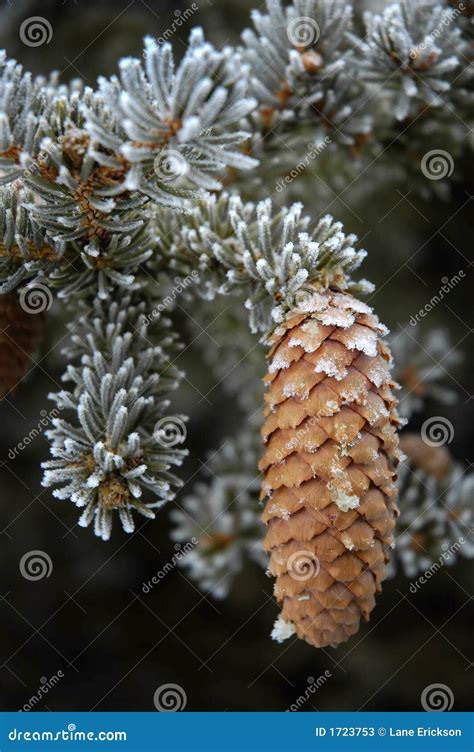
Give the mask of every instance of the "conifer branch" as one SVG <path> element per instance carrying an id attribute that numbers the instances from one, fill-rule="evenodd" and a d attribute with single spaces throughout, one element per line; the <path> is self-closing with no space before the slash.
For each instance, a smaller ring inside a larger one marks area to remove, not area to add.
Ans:
<path id="1" fill-rule="evenodd" d="M 77 325 L 72 325 L 72 343 L 64 353 L 70 362 L 63 379 L 72 384 L 71 388 L 50 395 L 59 410 L 71 417 L 54 417 L 53 428 L 48 433 L 53 459 L 44 463 L 44 486 L 57 486 L 52 495 L 60 499 L 69 499 L 83 510 L 78 525 L 87 526 L 94 520 L 94 532 L 106 541 L 110 536 L 114 511 L 118 514 L 124 530 L 129 533 L 134 531 L 133 511 L 153 519 L 155 510 L 172 498 L 180 483 L 169 467 L 180 465 L 186 453 L 177 446 L 185 436 L 162 434 L 167 421 L 172 430 L 183 426 L 184 416 L 168 416 L 169 392 L 178 386 L 179 374 L 169 361 L 177 347 L 176 337 L 170 330 L 170 320 L 155 316 L 151 325 L 146 318 L 146 306 L 127 297 L 119 302 L 95 303 L 92 311 L 84 310 Z"/>
<path id="2" fill-rule="evenodd" d="M 430 146 L 443 143 L 456 158 L 469 146 L 465 137 L 473 119 L 472 70 L 472 13 L 443 0 L 402 0 L 366 17 L 363 35 L 347 0 L 267 0 L 265 9 L 252 13 L 253 28 L 243 31 L 241 47 L 217 49 L 195 28 L 180 62 L 175 59 L 171 45 L 146 38 L 143 59 L 124 58 L 115 77 L 99 79 L 97 88 L 32 75 L 0 53 L 0 294 L 14 295 L 36 285 L 51 288 L 63 303 L 58 314 L 70 322 L 72 337 L 65 356 L 70 362 L 65 375 L 69 388 L 51 396 L 67 417 L 57 418 L 49 434 L 54 458 L 45 464 L 45 484 L 83 509 L 80 525 L 94 524 L 97 535 L 108 539 L 115 510 L 126 532 L 133 531 L 133 510 L 149 517 L 173 495 L 179 483 L 170 468 L 180 464 L 185 453 L 174 444 L 166 447 L 157 424 L 167 417 L 169 393 L 180 378 L 170 364 L 178 341 L 149 280 L 155 281 L 162 295 L 167 286 L 192 274 L 199 294 L 210 301 L 218 294 L 246 301 L 252 331 L 271 336 L 293 312 L 317 320 L 324 312 L 322 293 L 329 291 L 337 308 L 347 294 L 371 291 L 370 283 L 352 279 L 366 252 L 357 248 L 357 239 L 329 216 L 309 218 L 299 202 L 278 207 L 261 198 L 274 190 L 276 176 L 291 168 L 284 144 L 290 144 L 292 154 L 305 158 L 309 146 L 324 144 L 317 156 L 320 172 L 344 183 L 374 161 L 373 183 L 378 186 L 395 175 L 423 193 L 447 193 L 446 181 L 428 181 L 420 173 L 420 161 Z M 238 473 L 216 465 L 222 479 L 206 484 L 184 507 L 197 508 L 197 498 L 209 496 L 202 515 L 221 509 L 226 524 L 241 530 L 230 547 L 232 572 L 239 569 L 243 551 L 253 550 L 258 528 L 254 490 L 241 446 L 234 451 Z M 442 399 L 438 375 L 415 357 L 415 376 L 403 370 L 412 356 L 395 337 L 394 346 L 406 415 L 419 408 L 426 394 Z M 200 578 L 211 586 L 225 560 L 198 547 L 192 558 Z M 222 320 L 228 330 L 244 326 L 241 308 Z M 177 515 L 178 538 L 189 534 L 184 517 Z M 248 375 L 236 370 L 243 382 L 257 378 L 257 360 Z M 421 397 L 410 379 L 420 376 L 426 391 Z M 351 302 L 356 316 L 369 316 L 362 304 Z M 238 488 L 249 481 L 250 492 L 240 502 Z M 364 352 L 372 343 L 359 336 L 355 344 Z M 308 170 L 301 170 L 301 193 L 306 192 Z M 217 369 L 219 379 L 226 375 L 226 356 Z M 463 499 L 470 487 L 454 483 Z M 255 400 L 240 401 L 253 412 Z M 247 349 L 248 332 L 238 346 Z M 380 358 L 390 360 L 383 345 Z M 350 314 L 339 311 L 339 322 Z"/>

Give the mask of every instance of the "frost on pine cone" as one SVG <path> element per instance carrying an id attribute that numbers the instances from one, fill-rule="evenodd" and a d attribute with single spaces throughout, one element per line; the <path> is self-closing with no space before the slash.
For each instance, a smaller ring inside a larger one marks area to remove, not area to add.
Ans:
<path id="1" fill-rule="evenodd" d="M 283 609 L 271 636 L 280 641 L 294 634 L 316 647 L 335 646 L 345 641 L 358 630 L 361 617 L 368 620 L 384 578 L 397 514 L 394 466 L 399 462 L 397 429 L 400 423 L 392 390 L 395 385 L 390 376 L 390 352 L 381 338 L 387 331 L 368 306 L 346 292 L 316 292 L 292 312 L 270 337 L 269 370 L 266 378 L 266 417 L 262 430 L 265 452 L 259 466 L 265 476 L 261 497 L 269 496 L 263 516 L 268 528 L 264 545 L 270 556 L 269 572 L 276 577 L 275 594 Z"/>

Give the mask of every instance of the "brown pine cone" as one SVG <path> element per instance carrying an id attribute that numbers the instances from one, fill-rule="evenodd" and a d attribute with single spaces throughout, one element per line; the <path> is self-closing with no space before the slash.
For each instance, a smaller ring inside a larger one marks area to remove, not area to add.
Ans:
<path id="1" fill-rule="evenodd" d="M 394 466 L 399 462 L 397 429 L 400 424 L 392 391 L 395 385 L 390 376 L 390 352 L 379 337 L 387 332 L 368 306 L 348 294 L 328 291 L 314 294 L 302 313 L 294 312 L 270 337 L 269 371 L 266 377 L 266 418 L 262 430 L 265 452 L 259 466 L 265 476 L 261 497 L 269 497 L 262 517 L 269 526 L 264 545 L 270 556 L 269 572 L 276 577 L 275 594 L 283 609 L 271 636 L 280 641 L 294 633 L 316 647 L 337 646 L 357 631 L 362 616 L 367 620 L 375 604 L 375 593 L 381 590 L 397 514 Z"/>
<path id="2" fill-rule="evenodd" d="M 409 432 L 403 433 L 400 439 L 400 447 L 403 453 L 407 455 L 408 459 L 415 468 L 418 468 L 431 475 L 438 480 L 440 480 L 447 475 L 451 468 L 453 463 L 453 459 L 447 447 L 443 445 L 435 446 L 430 445 L 425 442 L 420 434 Z"/>
<path id="3" fill-rule="evenodd" d="M 0 400 L 14 392 L 17 386 L 26 373 L 31 362 L 31 355 L 38 347 L 42 339 L 45 319 L 44 313 L 33 314 L 26 311 L 21 307 L 17 293 L 14 291 L 0 296 Z"/>

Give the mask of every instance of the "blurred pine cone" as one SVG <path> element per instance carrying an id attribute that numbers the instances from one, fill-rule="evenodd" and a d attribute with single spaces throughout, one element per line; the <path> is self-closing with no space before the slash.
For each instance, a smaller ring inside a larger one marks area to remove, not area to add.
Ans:
<path id="1" fill-rule="evenodd" d="M 400 448 L 414 467 L 432 475 L 435 479 L 440 480 L 448 474 L 452 467 L 453 463 L 453 459 L 447 447 L 443 445 L 436 446 L 430 445 L 425 442 L 420 434 L 410 432 L 406 432 L 400 438 Z"/>
<path id="2" fill-rule="evenodd" d="M 399 462 L 397 429 L 400 423 L 392 390 L 395 385 L 390 376 L 390 352 L 379 337 L 387 332 L 368 306 L 346 293 L 314 293 L 304 312 L 293 314 L 272 334 L 266 399 L 266 418 L 262 431 L 266 451 L 259 465 L 265 476 L 261 496 L 270 496 L 262 518 L 269 526 L 264 545 L 270 554 L 269 572 L 276 577 L 275 594 L 283 609 L 271 636 L 280 641 L 294 633 L 316 647 L 336 646 L 357 631 L 362 615 L 367 621 L 385 574 L 397 511 L 394 466 Z"/>
<path id="3" fill-rule="evenodd" d="M 0 400 L 14 391 L 26 373 L 31 362 L 31 356 L 38 347 L 43 337 L 45 317 L 43 312 L 35 314 L 29 313 L 21 307 L 18 294 L 14 291 L 0 296 Z"/>

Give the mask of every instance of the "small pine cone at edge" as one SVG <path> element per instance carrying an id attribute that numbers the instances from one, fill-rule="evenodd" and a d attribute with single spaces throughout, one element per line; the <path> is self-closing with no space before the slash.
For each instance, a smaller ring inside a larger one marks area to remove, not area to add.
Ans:
<path id="1" fill-rule="evenodd" d="M 368 306 L 346 292 L 314 292 L 303 312 L 294 311 L 270 336 L 269 367 L 266 377 L 265 420 L 262 431 L 265 450 L 259 466 L 264 475 L 261 498 L 267 500 L 262 518 L 268 527 L 263 547 L 269 554 L 269 573 L 276 578 L 274 593 L 282 609 L 271 636 L 279 642 L 294 634 L 316 647 L 335 646 L 345 641 L 358 630 L 361 618 L 368 620 L 384 578 L 398 510 L 396 505 L 395 468 L 400 459 L 397 430 L 400 426 L 393 389 L 397 386 L 390 377 L 391 352 L 381 338 L 387 331 Z"/>
<path id="2" fill-rule="evenodd" d="M 16 290 L 5 294 L 0 294 L 0 400 L 9 395 L 13 395 L 30 367 L 32 354 L 37 350 L 43 338 L 45 323 L 45 316 L 43 312 L 37 313 L 30 313 L 22 307 Z"/>

